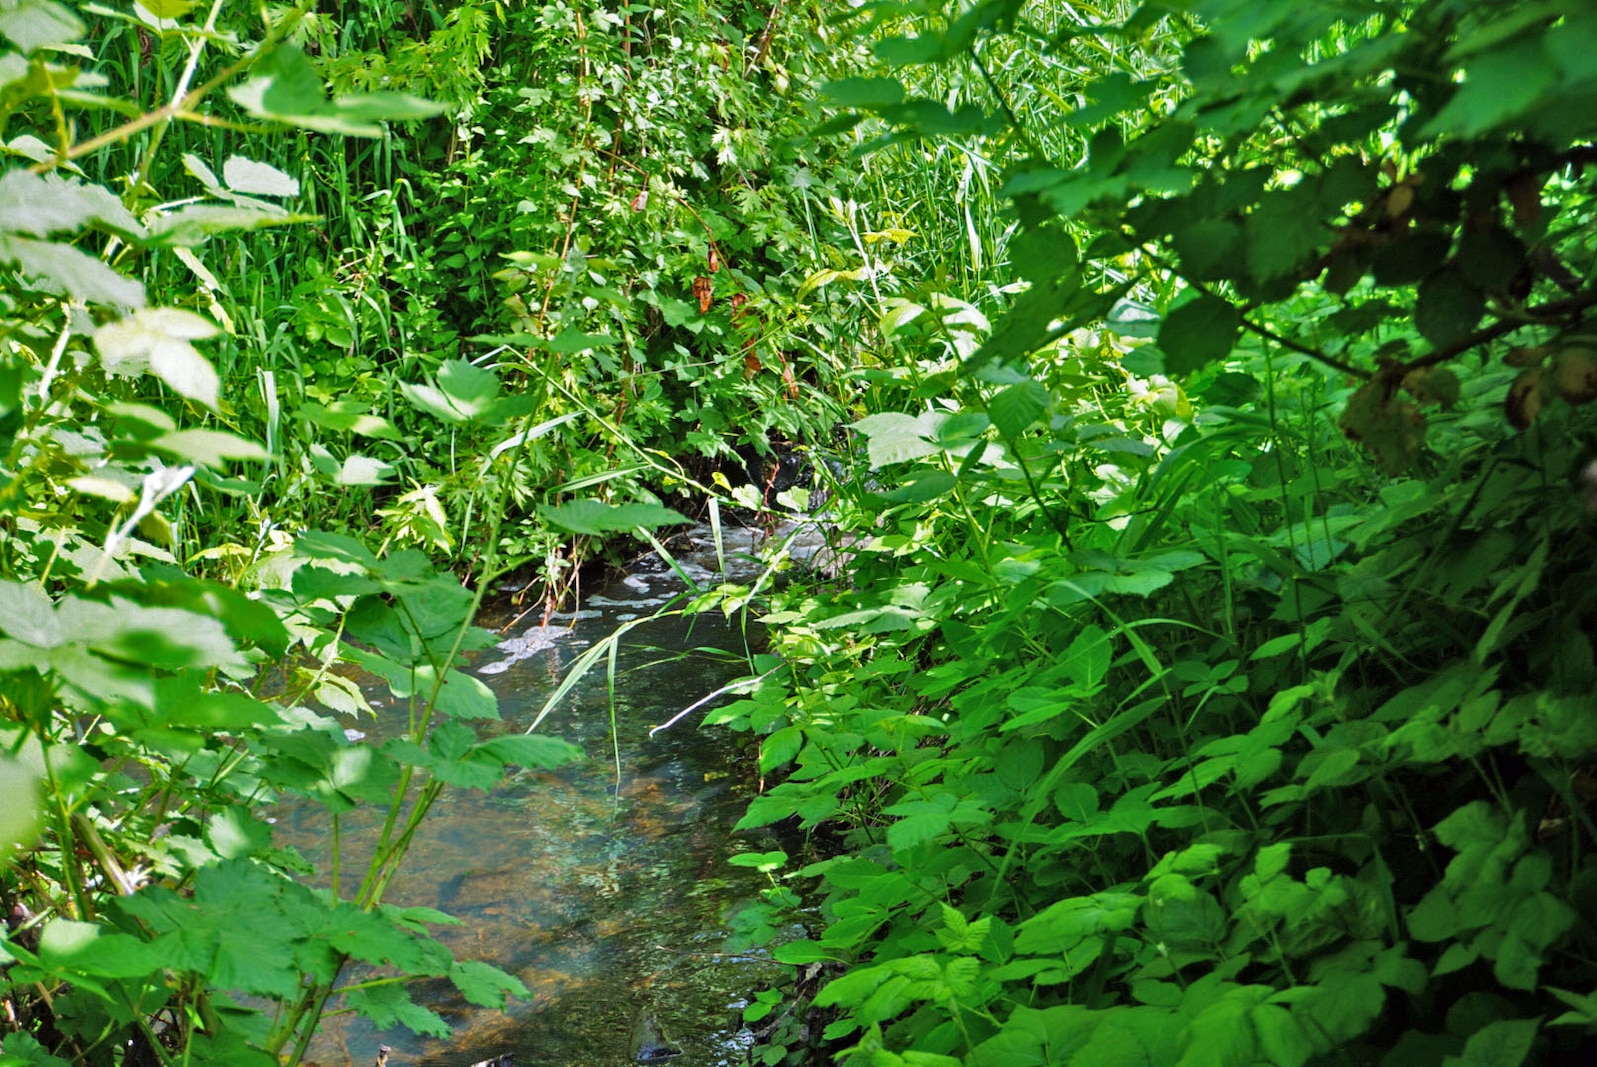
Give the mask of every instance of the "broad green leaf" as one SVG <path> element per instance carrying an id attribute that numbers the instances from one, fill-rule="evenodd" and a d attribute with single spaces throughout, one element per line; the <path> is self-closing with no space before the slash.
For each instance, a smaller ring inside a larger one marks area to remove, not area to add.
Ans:
<path id="1" fill-rule="evenodd" d="M 200 429 L 188 429 L 162 434 L 149 442 L 150 447 L 206 467 L 221 468 L 227 460 L 264 461 L 270 458 L 266 450 L 256 443 L 226 432 Z"/>
<path id="2" fill-rule="evenodd" d="M 37 240 L 0 233 L 0 265 L 9 265 L 23 276 L 37 280 L 52 290 L 63 292 L 74 298 L 98 304 L 127 308 L 141 307 L 145 301 L 144 285 L 118 273 L 100 260 L 64 243 Z"/>
<path id="3" fill-rule="evenodd" d="M 1186 375 L 1228 355 L 1234 346 L 1241 329 L 1241 312 L 1227 300 L 1204 293 L 1170 312 L 1160 327 L 1158 344 L 1166 356 L 1166 371 L 1173 375 Z"/>
<path id="4" fill-rule="evenodd" d="M 351 487 L 383 485 L 390 481 L 395 475 L 394 465 L 380 459 L 359 454 L 352 454 L 346 457 L 342 465 L 334 476 L 335 484 Z"/>
<path id="5" fill-rule="evenodd" d="M 652 529 L 662 526 L 688 523 L 687 518 L 674 510 L 659 505 L 638 503 L 611 505 L 595 500 L 578 500 L 561 506 L 541 505 L 538 509 L 539 514 L 552 525 L 574 533 L 598 536 L 607 533 L 632 530 L 640 527 Z"/>
<path id="6" fill-rule="evenodd" d="M 450 1027 L 438 1014 L 415 1004 L 401 985 L 389 984 L 351 990 L 344 995 L 346 1005 L 352 1010 L 370 1020 L 377 1029 L 384 1030 L 403 1025 L 416 1034 L 444 1039 L 450 1035 Z"/>
<path id="7" fill-rule="evenodd" d="M 386 440 L 401 441 L 403 437 L 388 419 L 371 413 L 367 405 L 355 400 L 333 401 L 328 407 L 310 400 L 296 409 L 296 415 L 322 428 Z"/>
<path id="8" fill-rule="evenodd" d="M 1419 133 L 1423 137 L 1451 134 L 1473 137 L 1506 125 L 1533 108 L 1544 103 L 1557 75 L 1543 47 L 1541 36 L 1537 34 L 1510 42 L 1472 58 L 1465 69 L 1464 80 L 1447 103 Z"/>
<path id="9" fill-rule="evenodd" d="M 401 383 L 401 392 L 418 408 L 452 423 L 464 422 L 489 412 L 500 390 L 500 382 L 492 372 L 477 367 L 465 360 L 448 360 L 440 369 L 436 386 Z"/>
<path id="10" fill-rule="evenodd" d="M 1541 1026 L 1541 1018 L 1532 1019 L 1500 1019 L 1488 1023 L 1470 1036 L 1461 1056 L 1448 1056 L 1443 1060 L 1444 1067 L 1519 1067 L 1530 1052 Z"/>
<path id="11" fill-rule="evenodd" d="M 193 247 L 203 244 L 211 235 L 252 231 L 270 227 L 289 225 L 315 220 L 316 216 L 291 213 L 274 205 L 261 202 L 246 202 L 230 205 L 203 203 L 185 205 L 170 213 L 159 215 L 150 222 L 146 243 L 165 246 Z"/>
<path id="12" fill-rule="evenodd" d="M 917 473 L 907 481 L 883 495 L 886 499 L 895 503 L 922 503 L 944 496 L 958 484 L 958 479 L 954 474 L 939 470 L 924 470 Z"/>
<path id="13" fill-rule="evenodd" d="M 78 41 L 85 34 L 85 26 L 69 8 L 52 0 L 0 0 L 0 33 L 11 40 L 25 56 L 44 46 L 68 44 Z"/>
<path id="14" fill-rule="evenodd" d="M 528 989 L 519 979 L 489 964 L 475 960 L 462 960 L 454 963 L 449 972 L 450 981 L 468 1002 L 478 1006 L 503 1010 L 509 997 L 525 999 L 530 995 Z"/>
<path id="15" fill-rule="evenodd" d="M 19 760 L 0 754 L 0 857 L 10 857 L 17 848 L 31 845 L 39 832 L 41 816 L 40 805 L 40 782 L 34 770 Z"/>
<path id="16" fill-rule="evenodd" d="M 442 106 L 407 94 L 385 93 L 346 95 L 328 101 L 321 79 L 301 49 L 282 45 L 251 69 L 251 77 L 243 84 L 228 90 L 229 97 L 254 116 L 320 132 L 366 137 L 382 136 L 382 122 L 426 119 L 442 112 Z"/>
<path id="17" fill-rule="evenodd" d="M 1051 400 L 1051 396 L 1047 388 L 1035 380 L 1028 379 L 1007 386 L 990 400 L 987 406 L 993 424 L 1006 439 L 1013 440 L 1018 438 L 1046 411 Z"/>
<path id="18" fill-rule="evenodd" d="M 1414 314 L 1415 326 L 1425 338 L 1437 347 L 1443 347 L 1467 336 L 1475 326 L 1486 309 L 1485 293 L 1456 270 L 1446 269 L 1429 276 L 1419 287 Z"/>
<path id="19" fill-rule="evenodd" d="M 194 348 L 192 342 L 213 337 L 219 331 L 213 324 L 191 312 L 173 308 L 143 308 L 120 320 L 101 327 L 95 334 L 94 341 L 104 372 L 113 377 L 133 377 L 145 373 L 152 373 L 181 395 L 216 410 L 219 403 L 220 379 L 210 362 Z"/>
<path id="20" fill-rule="evenodd" d="M 99 924 L 66 919 L 57 919 L 45 924 L 39 941 L 39 958 L 46 966 L 100 978 L 135 978 L 160 970 L 158 954 L 149 943 L 127 934 L 111 932 Z"/>
<path id="21" fill-rule="evenodd" d="M 893 412 L 884 412 L 870 415 L 852 424 L 851 428 L 866 436 L 868 457 L 873 470 L 894 463 L 904 462 L 936 453 L 940 449 L 932 441 L 946 416 L 940 413 L 926 413 L 916 416 Z"/>
<path id="22" fill-rule="evenodd" d="M 25 644 L 38 648 L 51 648 L 63 642 L 62 629 L 56 618 L 54 604 L 37 586 L 8 581 L 0 581 L 0 630 Z"/>
<path id="23" fill-rule="evenodd" d="M 1268 193 L 1245 221 L 1247 266 L 1254 279 L 1262 283 L 1294 274 L 1305 263 L 1312 258 L 1329 237 L 1329 231 L 1322 221 L 1312 194 L 1312 189 L 1302 188 Z"/>
<path id="24" fill-rule="evenodd" d="M 143 238 L 144 230 L 124 205 L 105 188 L 55 174 L 40 176 L 22 168 L 0 175 L 0 231 L 42 238 L 58 233 L 74 234 L 94 224 L 115 234 L 137 241 Z"/>
<path id="25" fill-rule="evenodd" d="M 849 77 L 828 82 L 821 88 L 830 103 L 838 107 L 874 109 L 902 104 L 906 97 L 904 85 L 897 79 L 889 77 Z"/>
<path id="26" fill-rule="evenodd" d="M 229 189 L 240 193 L 271 196 L 294 197 L 299 195 L 300 188 L 298 180 L 269 164 L 254 161 L 235 155 L 228 157 L 223 166 L 223 177 Z"/>

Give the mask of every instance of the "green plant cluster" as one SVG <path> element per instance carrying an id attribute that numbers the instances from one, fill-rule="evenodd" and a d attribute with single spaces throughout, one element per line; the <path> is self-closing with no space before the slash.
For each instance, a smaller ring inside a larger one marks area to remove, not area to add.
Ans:
<path id="1" fill-rule="evenodd" d="M 448 361 L 463 358 L 495 371 L 530 407 L 509 429 L 556 425 L 532 443 L 508 486 L 514 512 L 503 528 L 504 549 L 537 567 L 552 605 L 596 546 L 591 531 L 562 526 L 542 510 L 574 502 L 661 505 L 727 467 L 731 482 L 746 482 L 742 467 L 825 433 L 839 418 L 832 385 L 849 347 L 827 341 L 829 315 L 798 301 L 800 282 L 835 235 L 826 206 L 854 182 L 853 165 L 806 136 L 816 123 L 815 86 L 862 56 L 823 37 L 820 3 L 495 3 L 467 0 L 442 10 L 343 4 L 306 16 L 294 34 L 337 92 L 414 92 L 445 105 L 445 118 L 358 148 L 306 138 L 288 161 L 274 148 L 267 155 L 302 180 L 296 208 L 322 217 L 292 234 L 284 264 L 260 262 L 244 241 L 223 253 L 253 285 L 221 300 L 238 324 L 233 374 L 250 385 L 245 418 L 273 443 L 282 477 L 260 512 L 315 511 L 472 567 L 475 535 L 502 486 L 477 460 L 513 446 L 514 436 L 493 436 L 405 402 Z M 187 131 L 216 157 L 251 143 L 233 133 Z"/>
<path id="2" fill-rule="evenodd" d="M 403 983 L 419 975 L 445 978 L 470 1002 L 495 1008 L 527 991 L 516 977 L 453 954 L 432 932 L 453 919 L 430 909 L 392 907 L 384 897 L 418 827 L 446 786 L 488 789 L 510 765 L 557 767 L 581 754 L 556 738 L 504 732 L 492 693 L 459 668 L 493 637 L 470 623 L 482 599 L 414 549 L 378 555 L 348 535 L 260 529 L 251 547 L 228 542 L 218 516 L 232 499 L 266 497 L 275 456 L 240 427 L 237 387 L 201 349 L 235 325 L 213 294 L 221 285 L 198 256 L 214 235 L 249 234 L 303 220 L 277 203 L 297 195 L 297 181 L 278 167 L 240 155 L 183 161 L 206 195 L 165 200 L 153 161 L 174 122 L 368 136 L 437 108 L 394 92 L 328 96 L 308 57 L 289 40 L 310 4 L 220 23 L 218 2 L 203 23 L 174 23 L 192 4 L 151 4 L 126 17 L 122 40 L 171 48 L 159 107 L 118 96 L 94 66 L 111 35 L 51 0 L 0 4 L 0 126 L 7 154 L 0 181 L 0 829 L 4 1027 L 0 1050 L 6 1064 L 271 1064 L 300 1062 L 330 1000 L 386 1026 L 444 1035 L 445 1020 L 410 1000 Z M 451 422 L 507 427 L 528 411 L 489 371 L 454 360 L 408 394 L 419 409 Z M 274 843 L 267 809 L 284 796 L 322 812 L 331 833 L 328 871 Z M 348 663 L 381 680 L 405 717 L 380 745 L 326 712 L 370 712 Z M 90 170 L 134 142 L 143 161 L 115 184 L 91 179 Z M 352 844 L 340 831 L 355 808 L 375 808 L 375 831 Z M 484 464 L 513 467 L 543 430 L 533 427 Z M 174 291 L 161 270 L 170 255 L 200 282 Z M 173 515 L 194 528 L 213 527 L 201 550 L 174 534 Z M 494 523 L 487 533 L 483 572 L 500 574 Z"/>
<path id="3" fill-rule="evenodd" d="M 772 652 L 759 688 L 711 719 L 758 735 L 760 769 L 778 782 L 751 803 L 743 826 L 795 823 L 813 836 L 809 862 L 761 856 L 776 881 L 743 932 L 811 981 L 828 1051 L 846 1064 L 1045 1066 L 1576 1063 L 1593 1045 L 1596 719 L 1588 311 L 1597 298 L 1590 176 L 1597 22 L 1585 3 L 1260 4 L 1207 0 L 1120 6 L 928 2 L 862 5 L 857 20 L 889 73 L 834 82 L 828 93 L 855 113 L 832 124 L 909 170 L 956 150 L 992 161 L 1016 223 L 987 295 L 930 275 L 917 289 L 869 295 L 880 314 L 852 423 L 857 443 L 829 516 L 852 555 L 845 583 L 792 586 L 772 599 Z M 787 1025 L 760 1054 L 765 1063 L 805 1061 L 803 1028 Z M 975 197 L 958 194 L 930 229 L 946 248 Z M 779 1010 L 769 994 L 748 1009 L 762 1020 Z"/>

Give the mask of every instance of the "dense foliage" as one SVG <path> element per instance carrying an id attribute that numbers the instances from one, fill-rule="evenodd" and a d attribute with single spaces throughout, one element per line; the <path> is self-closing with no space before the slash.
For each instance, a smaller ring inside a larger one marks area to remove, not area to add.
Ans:
<path id="1" fill-rule="evenodd" d="M 769 616 L 782 669 L 716 719 L 761 734 L 761 768 L 787 779 L 751 804 L 746 826 L 794 818 L 819 834 L 819 852 L 774 886 L 750 936 L 760 941 L 796 918 L 810 937 L 776 946 L 803 990 L 819 978 L 825 1041 L 846 1063 L 1007 1065 L 1573 1062 L 1593 1031 L 1591 758 L 1597 746 L 1589 488 L 1595 358 L 1585 317 L 1597 296 L 1589 162 L 1597 21 L 1585 3 L 1262 4 L 1201 0 L 1106 10 L 998 1 L 862 5 L 859 24 L 890 72 L 833 83 L 830 96 L 855 112 L 834 123 L 910 170 L 951 145 L 994 163 L 1015 220 L 1002 299 L 963 304 L 935 278 L 886 298 L 854 428 L 862 442 L 832 518 L 855 556 L 847 585 L 789 591 Z M 766 1063 L 801 1058 L 798 1015 L 773 1028 Z M 963 194 L 931 240 L 960 229 Z"/>
<path id="2" fill-rule="evenodd" d="M 492 580 L 540 558 L 552 604 L 592 540 L 681 518 L 656 496 L 690 481 L 676 456 L 727 454 L 828 423 L 826 404 L 798 401 L 830 370 L 785 348 L 777 279 L 800 242 L 798 192 L 826 181 L 794 134 L 803 113 L 753 105 L 822 51 L 808 12 L 632 7 L 463 3 L 422 16 L 406 5 L 86 4 L 5 0 L 0 18 L 0 708 L 3 734 L 6 1063 L 298 1063 L 329 1005 L 420 1033 L 446 1034 L 444 1020 L 407 997 L 408 978 L 444 976 L 467 1002 L 493 1007 L 527 991 L 515 977 L 452 955 L 430 932 L 449 916 L 384 900 L 416 831 L 446 787 L 489 788 L 510 764 L 548 768 L 579 755 L 563 741 L 503 731 L 492 692 L 459 668 L 493 638 L 470 624 Z M 270 805 L 283 798 L 321 810 L 330 838 L 323 870 L 272 840 Z M 365 742 L 353 718 L 371 711 L 353 668 L 385 685 L 404 718 L 381 745 Z M 516 348 L 467 344 L 462 333 L 513 332 Z M 417 546 L 461 567 L 471 584 L 439 568 Z M 745 208 L 765 221 L 751 230 L 728 219 Z"/>
<path id="3" fill-rule="evenodd" d="M 573 758 L 569 745 L 497 727 L 493 695 L 460 668 L 491 639 L 471 622 L 490 584 L 522 566 L 550 608 L 573 591 L 579 563 L 619 536 L 644 538 L 704 503 L 714 518 L 818 501 L 766 460 L 804 454 L 843 559 L 838 571 L 701 591 L 695 610 L 757 611 L 771 634 L 744 698 L 711 719 L 754 735 L 765 782 L 743 822 L 801 830 L 804 847 L 738 857 L 773 879 L 738 931 L 794 970 L 745 1011 L 764 1063 L 1017 1064 L 1570 1063 L 1597 1027 L 1592 917 L 1597 585 L 1591 580 L 1597 247 L 1592 186 L 1597 17 L 1582 0 L 1065 3 L 1051 0 L 314 3 L 0 1 L 0 830 L 7 1063 L 297 1062 L 329 1004 L 428 1034 L 446 1027 L 404 992 L 408 976 L 443 976 L 480 1005 L 526 992 L 514 977 L 451 955 L 428 931 L 449 917 L 384 900 L 415 831 L 443 790 Z M 267 809 L 281 796 L 325 811 L 332 862 L 319 872 L 272 838 Z M 353 667 L 385 682 L 406 720 L 395 740 L 371 745 L 346 729 L 367 710 Z M 373 811 L 374 841 L 348 841 L 357 808 Z"/>

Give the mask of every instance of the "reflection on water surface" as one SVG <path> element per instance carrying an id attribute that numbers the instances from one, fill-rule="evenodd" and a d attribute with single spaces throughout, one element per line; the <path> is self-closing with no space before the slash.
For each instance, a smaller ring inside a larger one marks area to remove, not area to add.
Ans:
<path id="1" fill-rule="evenodd" d="M 746 670 L 736 659 L 688 649 L 743 649 L 743 637 L 716 619 L 670 618 L 635 628 L 621 657 L 614 712 L 622 769 L 617 777 L 604 675 L 598 671 L 539 730 L 581 744 L 590 761 L 554 772 L 516 771 L 490 794 L 451 789 L 442 797 L 387 897 L 393 905 L 439 907 L 464 921 L 438 933 L 459 958 L 485 960 L 519 977 L 535 995 L 502 1013 L 471 1007 L 441 980 L 417 987 L 414 998 L 444 1015 L 456 1029 L 447 1043 L 399 1030 L 377 1032 L 362 1018 L 330 1017 L 310 1057 L 324 1067 L 371 1066 L 381 1045 L 392 1046 L 389 1065 L 465 1065 L 511 1052 L 518 1067 L 627 1064 L 640 1011 L 645 1009 L 680 1055 L 667 1061 L 675 1067 L 706 1067 L 747 1062 L 737 1007 L 772 979 L 771 963 L 726 952 L 727 913 L 768 884 L 762 874 L 726 864 L 732 852 L 776 847 L 766 840 L 733 839 L 730 829 L 743 808 L 732 787 L 735 753 L 729 737 L 695 727 L 696 716 L 650 739 L 647 730 Z M 477 668 L 497 694 L 507 729 L 525 729 L 575 657 L 623 618 L 648 613 L 677 587 L 664 575 L 634 575 L 588 600 L 603 610 L 547 628 L 521 626 Z M 281 813 L 282 837 L 325 868 L 325 826 L 312 811 Z M 377 812 L 345 816 L 343 834 L 347 844 L 375 831 Z M 379 744 L 389 727 L 380 721 L 360 726 Z"/>

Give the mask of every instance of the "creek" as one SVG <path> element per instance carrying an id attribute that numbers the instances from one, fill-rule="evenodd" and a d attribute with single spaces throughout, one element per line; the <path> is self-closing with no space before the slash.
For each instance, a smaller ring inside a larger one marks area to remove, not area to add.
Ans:
<path id="1" fill-rule="evenodd" d="M 704 708 L 651 737 L 650 729 L 747 671 L 745 635 L 715 615 L 652 620 L 631 630 L 619 654 L 613 709 L 602 662 L 539 726 L 540 732 L 580 744 L 589 759 L 557 771 L 516 771 L 489 793 L 449 789 L 432 812 L 387 897 L 391 904 L 436 907 L 464 921 L 437 932 L 458 958 L 484 960 L 520 978 L 534 995 L 499 1012 L 467 1005 L 444 981 L 413 986 L 413 999 L 441 1014 L 455 1030 L 447 1042 L 397 1029 L 382 1031 L 348 1014 L 328 1017 L 309 1058 L 324 1067 L 374 1064 L 381 1046 L 391 1046 L 390 1067 L 459 1067 L 510 1054 L 517 1067 L 607 1067 L 633 1063 L 640 1015 L 682 1053 L 664 1061 L 675 1067 L 728 1067 L 746 1062 L 752 1037 L 741 1025 L 740 1006 L 777 976 L 774 963 L 727 946 L 737 910 L 770 884 L 764 874 L 727 863 L 734 853 L 778 848 L 773 838 L 730 831 L 748 799 L 751 762 L 726 732 L 697 727 Z M 473 668 L 498 695 L 501 715 L 510 730 L 527 729 L 576 657 L 623 622 L 650 615 L 684 588 L 662 564 L 646 565 L 584 596 L 578 616 L 512 627 L 497 652 L 484 652 Z M 325 865 L 326 820 L 313 812 L 290 809 L 280 814 L 280 836 Z M 695 579 L 713 580 L 717 559 L 702 529 L 679 561 Z M 482 626 L 503 626 L 514 617 L 507 603 L 484 612 Z M 375 742 L 394 727 L 380 717 L 359 725 Z M 362 831 L 352 822 L 344 828 L 346 840 Z"/>

